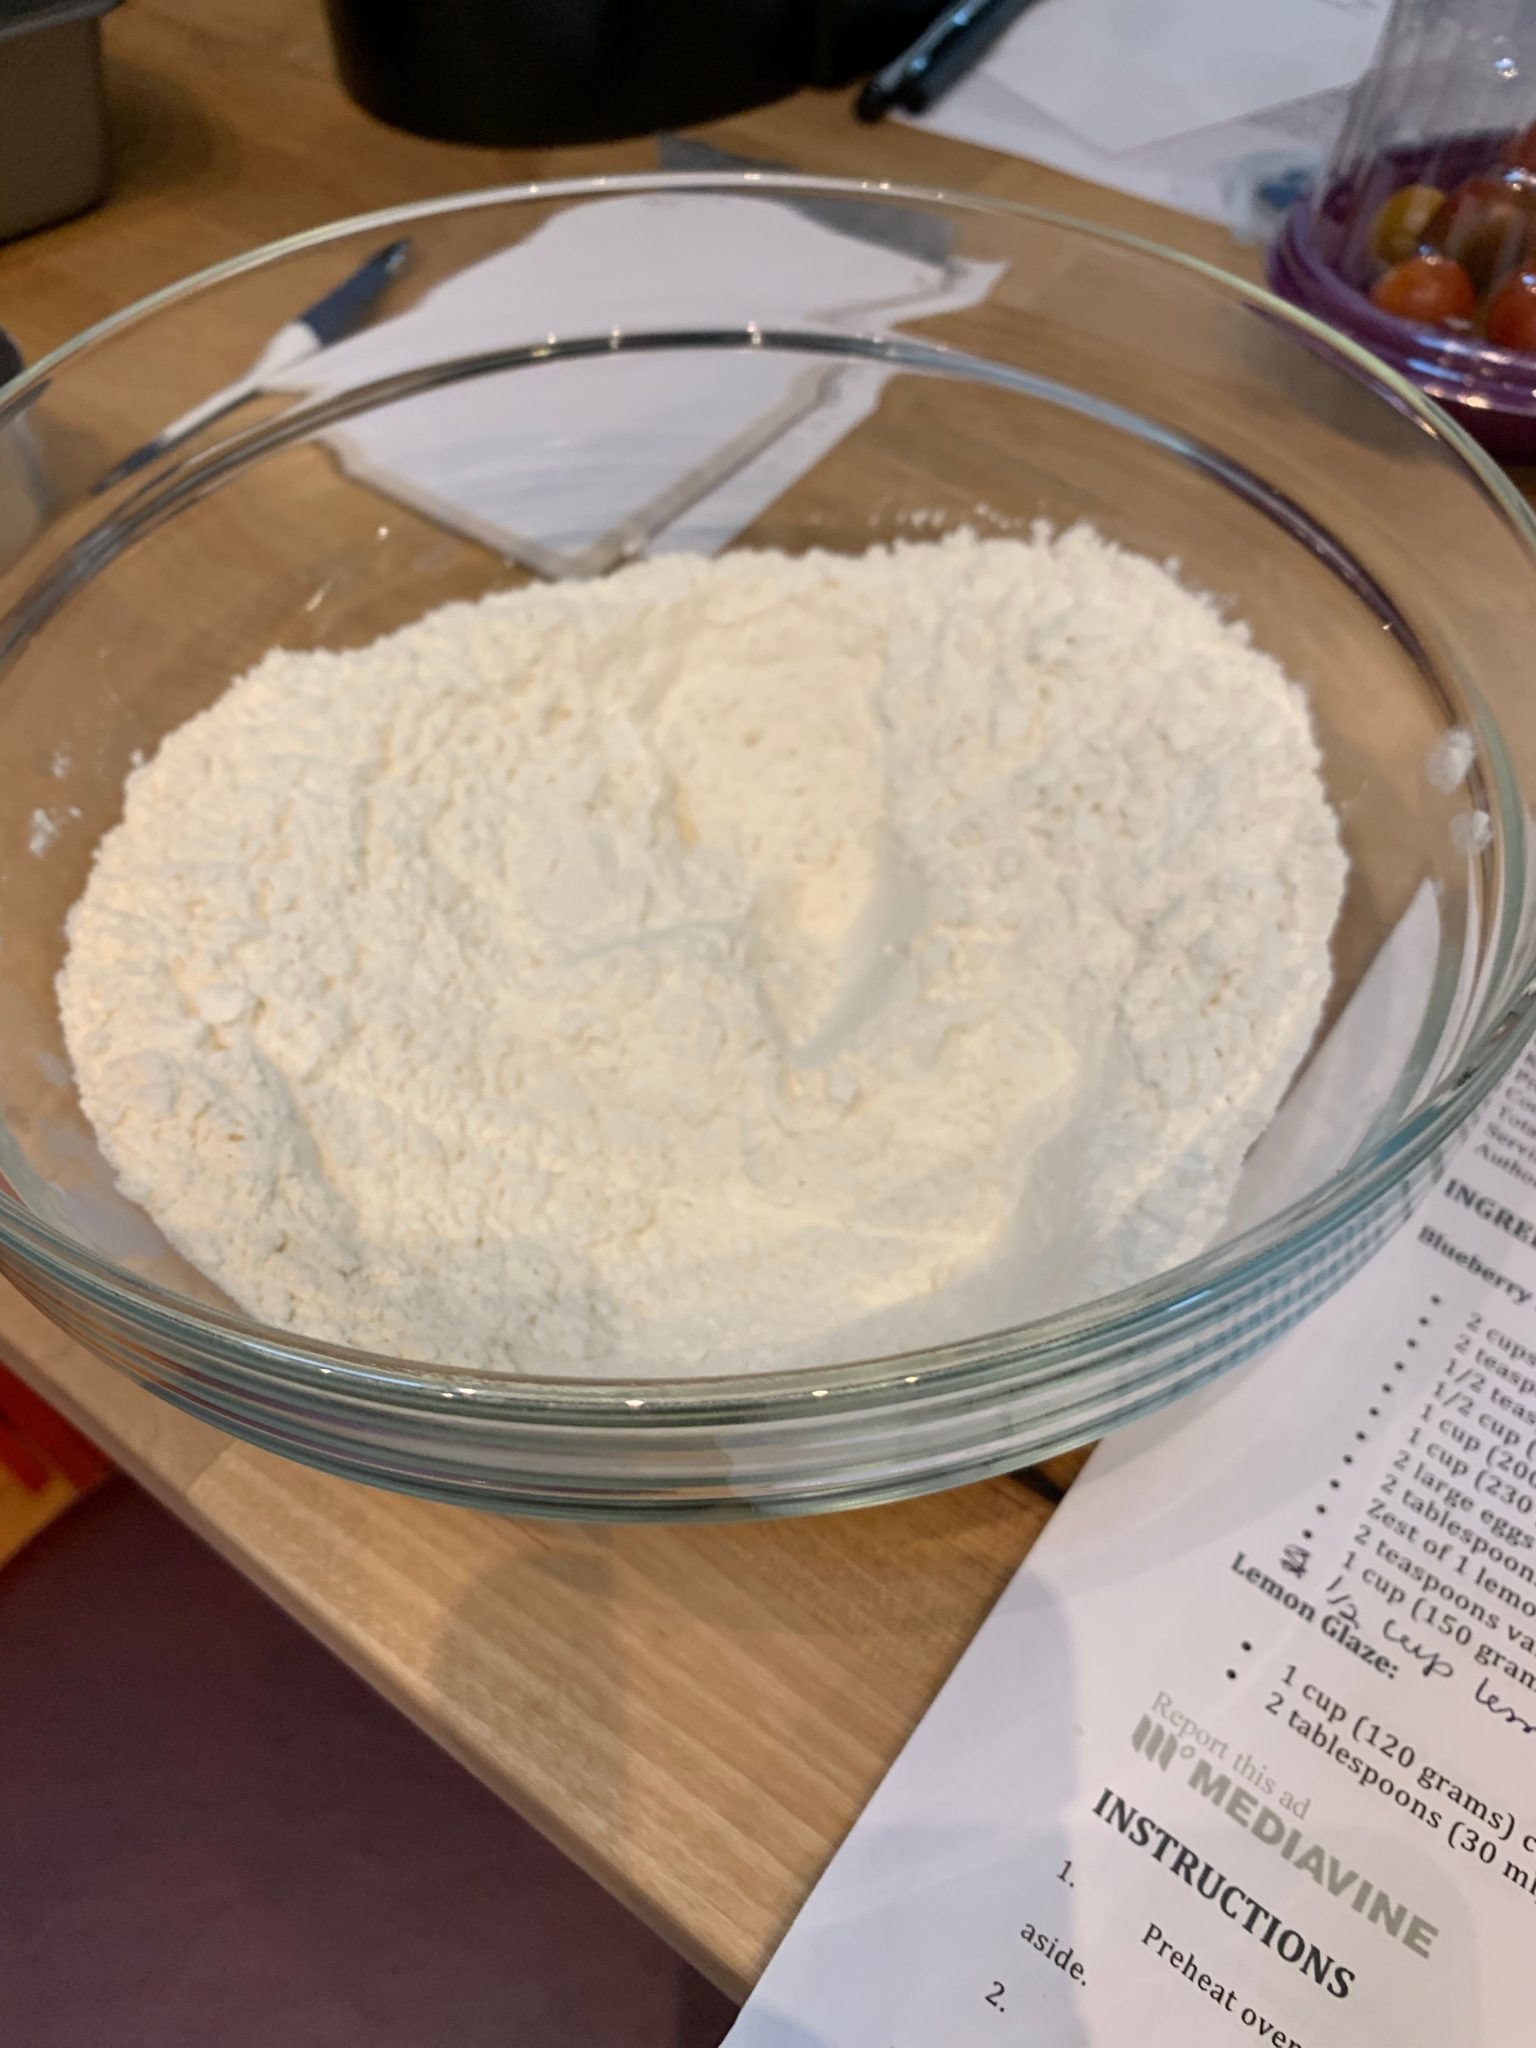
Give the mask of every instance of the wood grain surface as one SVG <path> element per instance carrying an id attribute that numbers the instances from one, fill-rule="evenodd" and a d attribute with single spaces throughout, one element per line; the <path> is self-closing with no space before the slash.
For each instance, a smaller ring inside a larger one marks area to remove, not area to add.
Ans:
<path id="1" fill-rule="evenodd" d="M 234 1443 L 145 1395 L 73 1346 L 9 1290 L 1 1290 L 0 1349 L 158 1496 L 733 1994 L 748 1988 L 823 1865 L 1078 1469 L 1080 1457 L 1054 1460 L 1037 1484 L 1009 1480 L 855 1516 L 730 1528 L 594 1529 L 523 1523 L 422 1504 L 336 1481 Z M 391 133 L 352 108 L 334 83 L 318 0 L 134 0 L 104 25 L 115 156 L 115 190 L 100 211 L 0 249 L 0 317 L 30 357 L 184 273 L 340 215 L 483 184 L 653 167 L 653 143 L 532 154 L 454 149 Z M 807 95 L 706 131 L 719 148 L 816 172 L 966 189 L 1078 211 L 1253 274 L 1257 263 L 1216 228 L 909 128 L 858 128 L 843 98 Z"/>

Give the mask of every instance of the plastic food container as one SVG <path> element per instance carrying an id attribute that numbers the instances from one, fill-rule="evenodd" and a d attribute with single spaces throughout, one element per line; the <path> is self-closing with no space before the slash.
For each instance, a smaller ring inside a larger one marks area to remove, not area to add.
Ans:
<path id="1" fill-rule="evenodd" d="M 1355 90 L 1339 141 L 1311 193 L 1294 206 L 1270 252 L 1269 274 L 1277 291 L 1363 342 L 1447 409 L 1493 453 L 1512 462 L 1536 458 L 1536 6 L 1517 0 L 1397 0 L 1372 67 Z"/>
<path id="2" fill-rule="evenodd" d="M 1245 1359 L 1339 1285 L 1403 1221 L 1457 1132 L 1524 1043 L 1536 952 L 1526 814 L 1536 783 L 1529 619 L 1536 604 L 1536 528 L 1508 481 L 1405 381 L 1333 331 L 1227 276 L 1137 242 L 999 203 L 759 175 L 585 183 L 473 195 L 336 226 L 210 272 L 94 330 L 17 381 L 0 400 L 0 428 L 26 418 L 38 449 L 92 450 L 90 470 L 51 477 L 46 524 L 0 562 L 0 1173 L 0 1269 L 79 1340 L 182 1408 L 275 1451 L 408 1492 L 517 1511 L 613 1518 L 781 1514 L 874 1501 L 994 1473 L 1110 1430 Z M 1250 1162 L 1224 1239 L 1180 1269 L 1110 1298 L 938 1349 L 761 1377 L 600 1381 L 504 1376 L 363 1353 L 254 1324 L 180 1259 L 114 1186 L 79 1110 L 54 1008 L 63 924 L 133 763 L 273 645 L 353 647 L 439 603 L 551 573 L 581 573 L 706 530 L 730 499 L 720 541 L 844 550 L 978 522 L 989 532 L 1083 519 L 1222 596 L 1309 691 L 1352 874 L 1335 946 L 1335 999 L 1307 1069 Z M 400 234 L 413 258 L 351 356 L 328 352 L 125 476 L 122 459 L 243 372 L 276 330 Z M 381 453 L 448 446 L 472 420 L 476 515 L 389 477 Z M 625 261 L 536 274 L 556 233 L 608 230 Z M 702 460 L 694 442 L 706 393 L 727 387 L 750 417 Z M 472 278 L 498 280 L 482 332 L 435 312 Z M 879 303 L 854 288 L 873 248 L 911 268 Z M 833 239 L 834 260 L 813 278 L 803 260 L 806 222 Z M 490 501 L 537 510 L 538 536 L 494 524 Z"/>
<path id="3" fill-rule="evenodd" d="M 107 178 L 107 142 L 100 59 L 100 20 L 119 0 L 0 0 L 0 239 L 16 236 L 85 210 L 102 196 Z"/>

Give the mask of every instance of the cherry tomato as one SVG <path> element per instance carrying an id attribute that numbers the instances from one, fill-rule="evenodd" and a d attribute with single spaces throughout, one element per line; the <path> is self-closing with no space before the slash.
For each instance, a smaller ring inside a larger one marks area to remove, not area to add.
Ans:
<path id="1" fill-rule="evenodd" d="M 1400 318 L 1425 325 L 1434 325 L 1453 320 L 1470 318 L 1477 306 L 1477 291 L 1466 271 L 1449 257 L 1433 252 L 1410 257 L 1385 273 L 1370 290 L 1371 301 L 1381 309 Z"/>
<path id="2" fill-rule="evenodd" d="M 1428 226 L 1444 203 L 1445 194 L 1435 186 L 1415 184 L 1404 187 L 1387 199 L 1376 214 L 1371 231 L 1371 251 L 1382 264 L 1389 265 L 1404 261 L 1424 247 Z"/>
<path id="3" fill-rule="evenodd" d="M 1480 293 L 1493 287 L 1504 274 L 1522 262 L 1536 238 L 1536 196 L 1527 173 L 1514 169 L 1502 175 L 1492 174 L 1470 179 L 1448 196 L 1427 225 L 1425 243 L 1460 264 Z"/>
<path id="4" fill-rule="evenodd" d="M 1536 354 L 1536 273 L 1528 270 L 1508 276 L 1495 293 L 1487 309 L 1485 331 L 1488 341 L 1498 347 Z"/>
<path id="5" fill-rule="evenodd" d="M 1536 122 L 1533 122 L 1509 139 L 1501 153 L 1506 163 L 1536 173 Z"/>

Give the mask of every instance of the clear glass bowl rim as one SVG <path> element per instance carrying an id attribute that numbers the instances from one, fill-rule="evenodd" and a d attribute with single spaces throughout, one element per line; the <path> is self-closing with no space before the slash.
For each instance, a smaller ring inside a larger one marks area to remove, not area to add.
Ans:
<path id="1" fill-rule="evenodd" d="M 667 1379 L 538 1376 L 405 1361 L 292 1334 L 192 1301 L 115 1265 L 33 1215 L 0 1182 L 0 1249 L 65 1293 L 93 1303 L 155 1344 L 159 1334 L 192 1346 L 236 1380 L 315 1387 L 321 1374 L 326 1395 L 404 1411 L 453 1403 L 506 1424 L 724 1426 L 878 1408 L 913 1394 L 978 1395 L 1069 1379 L 1077 1365 L 1196 1334 L 1257 1282 L 1317 1253 L 1444 1146 L 1513 1064 L 1536 1017 L 1536 944 L 1516 961 L 1510 936 L 1527 889 L 1525 809 L 1496 724 L 1475 689 L 1464 684 L 1488 763 L 1488 786 L 1506 853 L 1496 928 L 1503 951 L 1484 979 L 1478 1023 L 1451 1077 L 1371 1152 L 1270 1218 L 1163 1275 L 1076 1308 L 948 1345 L 831 1366 Z M 723 196 L 831 199 L 905 205 L 1035 225 L 1184 271 L 1340 360 L 1455 456 L 1522 540 L 1536 569 L 1536 517 L 1507 478 L 1454 421 L 1397 371 L 1337 329 L 1216 265 L 1134 235 L 1020 203 L 881 180 L 858 181 L 751 170 L 580 178 L 482 188 L 350 217 L 270 243 L 178 281 L 83 330 L 8 384 L 0 398 L 1 425 L 93 346 L 208 288 L 328 243 L 456 213 L 639 193 L 705 192 Z"/>

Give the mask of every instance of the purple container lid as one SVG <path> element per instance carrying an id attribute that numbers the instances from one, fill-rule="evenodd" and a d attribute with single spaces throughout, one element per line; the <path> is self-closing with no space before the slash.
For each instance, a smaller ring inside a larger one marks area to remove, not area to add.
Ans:
<path id="1" fill-rule="evenodd" d="M 1408 322 L 1379 310 L 1365 294 L 1343 280 L 1319 250 L 1313 201 L 1302 199 L 1293 206 L 1267 256 L 1268 278 L 1276 293 L 1358 341 L 1424 392 L 1493 455 L 1505 462 L 1536 461 L 1536 355 L 1511 351 Z"/>

